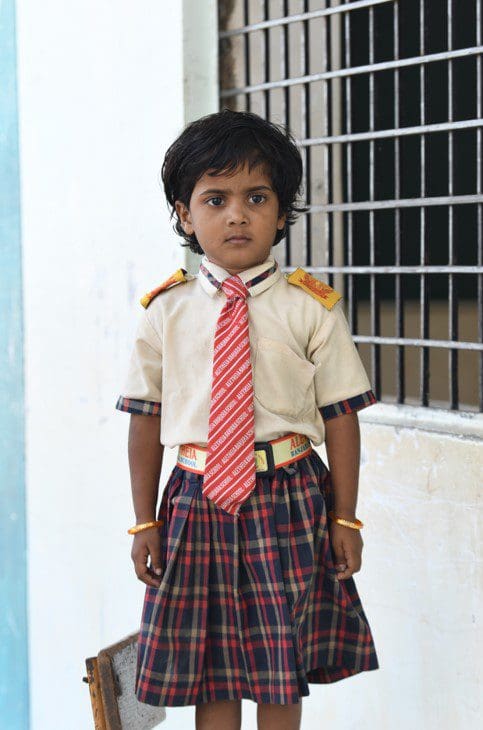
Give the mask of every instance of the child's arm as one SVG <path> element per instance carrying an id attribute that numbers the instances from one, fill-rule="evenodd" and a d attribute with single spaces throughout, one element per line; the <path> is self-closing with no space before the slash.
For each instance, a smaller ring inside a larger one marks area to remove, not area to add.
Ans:
<path id="1" fill-rule="evenodd" d="M 149 522 L 156 519 L 156 508 L 164 447 L 160 442 L 160 416 L 133 414 L 130 417 L 128 444 L 128 453 L 130 472 L 133 504 L 137 523 Z M 154 527 L 142 531 L 134 535 L 131 556 L 134 563 L 136 575 L 142 581 L 148 585 L 158 587 L 161 581 L 156 575 L 161 573 L 161 550 L 159 528 Z M 148 567 L 148 557 L 150 557 L 150 566 Z"/>
<path id="2" fill-rule="evenodd" d="M 325 423 L 325 438 L 326 448 L 334 494 L 334 511 L 337 516 L 352 520 L 356 517 L 356 510 L 358 486 L 360 457 L 360 433 L 358 417 L 356 411 L 328 419 Z M 360 570 L 363 542 L 360 531 L 330 521 L 330 533 L 335 565 L 339 569 L 337 575 L 338 579 L 345 579 Z"/>

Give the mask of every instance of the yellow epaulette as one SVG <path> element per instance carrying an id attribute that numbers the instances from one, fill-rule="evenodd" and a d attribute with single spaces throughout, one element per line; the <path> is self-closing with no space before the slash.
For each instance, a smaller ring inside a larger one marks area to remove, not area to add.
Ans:
<path id="1" fill-rule="evenodd" d="M 159 294 L 168 289 L 181 283 L 184 283 L 196 277 L 187 273 L 186 269 L 180 268 L 173 273 L 170 277 L 159 286 L 146 294 L 139 300 L 143 307 L 147 308 L 153 299 Z"/>
<path id="2" fill-rule="evenodd" d="M 329 310 L 342 298 L 342 295 L 326 283 L 322 282 L 303 270 L 302 268 L 297 268 L 294 272 L 285 275 L 289 283 L 294 284 L 300 287 L 309 294 L 316 299 Z"/>

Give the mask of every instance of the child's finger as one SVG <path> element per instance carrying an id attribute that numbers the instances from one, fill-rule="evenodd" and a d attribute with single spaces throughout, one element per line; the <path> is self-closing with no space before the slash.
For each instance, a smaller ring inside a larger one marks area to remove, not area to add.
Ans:
<path id="1" fill-rule="evenodd" d="M 161 575 L 162 570 L 161 565 L 161 559 L 160 540 L 156 536 L 153 540 L 148 543 L 148 547 L 150 555 L 150 567 L 153 572 L 157 575 Z"/>
<path id="2" fill-rule="evenodd" d="M 347 563 L 345 567 L 338 574 L 338 579 L 341 580 L 351 577 L 354 573 L 359 571 L 361 566 L 361 559 L 360 555 L 356 552 L 349 550 L 346 552 L 347 558 Z"/>
<path id="3" fill-rule="evenodd" d="M 344 552 L 341 546 L 337 546 L 333 548 L 333 559 L 334 565 L 337 571 L 341 571 L 347 568 L 347 564 L 346 557 Z"/>
<path id="4" fill-rule="evenodd" d="M 151 570 L 147 566 L 143 566 L 138 570 L 136 567 L 136 573 L 139 580 L 150 586 L 155 587 L 160 587 L 160 580 L 153 575 Z"/>
<path id="5" fill-rule="evenodd" d="M 348 567 L 352 573 L 358 572 L 361 567 L 361 555 L 359 551 L 351 550 L 347 550 L 347 561 Z"/>
<path id="6" fill-rule="evenodd" d="M 350 577 L 352 574 L 352 568 L 348 557 L 344 562 L 339 565 L 336 565 L 337 577 L 340 581 Z"/>
<path id="7" fill-rule="evenodd" d="M 351 577 L 352 573 L 350 569 L 346 567 L 346 569 L 337 573 L 337 579 L 340 580 L 344 580 L 350 577 Z"/>
<path id="8" fill-rule="evenodd" d="M 342 540 L 336 534 L 330 533 L 330 539 L 332 551 L 333 563 L 337 571 L 343 570 L 347 567 L 347 563 L 346 558 L 344 547 Z"/>

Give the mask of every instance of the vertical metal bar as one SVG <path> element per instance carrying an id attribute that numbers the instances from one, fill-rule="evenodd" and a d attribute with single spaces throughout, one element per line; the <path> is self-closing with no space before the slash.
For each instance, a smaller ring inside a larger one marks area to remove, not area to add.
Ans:
<path id="1" fill-rule="evenodd" d="M 449 333 L 449 339 L 458 340 L 458 311 L 457 280 L 453 274 L 449 273 L 448 283 Z M 450 409 L 457 409 L 459 400 L 458 391 L 458 351 L 454 349 L 448 351 L 449 363 Z M 454 244 L 454 207 L 450 204 L 448 208 L 448 262 L 451 267 L 456 264 L 456 252 Z M 454 173 L 453 157 L 454 155 L 453 132 L 449 130 L 448 137 L 448 195 L 453 197 L 454 189 L 453 181 Z M 448 122 L 453 121 L 453 62 L 448 59 Z M 448 46 L 448 51 L 452 51 L 452 0 L 447 0 Z"/>
<path id="2" fill-rule="evenodd" d="M 400 274 L 395 275 L 395 295 L 396 337 L 404 337 L 404 318 L 403 281 Z M 397 403 L 405 403 L 405 370 L 404 347 L 399 345 L 396 348 L 396 359 Z M 399 267 L 402 263 L 401 236 L 401 210 L 397 207 L 394 212 L 395 265 Z M 395 197 L 399 200 L 401 194 L 400 185 L 400 138 L 395 135 L 394 142 Z M 399 60 L 399 2 L 395 1 L 393 11 L 393 33 L 394 59 Z M 394 75 L 394 128 L 400 127 L 399 70 L 395 68 Z"/>
<path id="3" fill-rule="evenodd" d="M 270 46 L 269 29 L 265 28 L 263 31 L 264 47 L 263 64 L 264 62 L 264 79 L 265 83 L 270 82 Z M 270 106 L 270 90 L 266 89 L 264 92 L 265 119 L 270 120 L 271 115 Z M 263 0 L 263 20 L 269 20 L 269 0 Z"/>
<path id="4" fill-rule="evenodd" d="M 330 153 L 330 149 L 331 145 L 324 145 L 323 150 L 323 161 L 322 200 L 327 204 L 331 202 Z M 325 78 L 322 82 L 323 133 L 323 136 L 329 136 L 331 132 L 330 129 L 330 118 L 331 118 L 328 82 Z M 331 226 L 330 225 L 330 213 L 326 212 L 323 219 L 325 252 L 325 265 L 332 266 Z M 330 69 L 330 41 L 329 20 L 325 15 L 323 18 L 323 28 L 325 55 L 323 62 L 323 70 L 326 71 Z M 329 274 L 328 279 L 330 284 L 332 284 L 333 275 Z"/>
<path id="5" fill-rule="evenodd" d="M 357 301 L 357 293 L 354 286 L 355 282 L 354 274 L 350 273 L 347 280 L 348 300 L 348 318 L 352 334 L 358 334 Z M 351 134 L 352 128 L 352 80 L 350 76 L 345 77 L 345 89 L 346 111 L 345 117 L 347 134 Z M 347 260 L 348 266 L 354 266 L 353 247 L 353 211 L 348 211 L 346 215 L 347 247 Z M 348 142 L 346 146 L 346 195 L 348 203 L 352 202 L 352 143 Z M 350 21 L 351 13 L 345 12 L 344 20 L 345 62 L 346 68 L 350 68 L 351 62 L 351 36 Z"/>
<path id="6" fill-rule="evenodd" d="M 371 272 L 370 277 L 371 325 L 371 333 L 373 337 L 380 335 L 380 303 L 376 276 Z M 378 400 L 381 396 L 380 345 L 372 344 L 372 378 L 375 388 L 375 395 Z M 375 145 L 372 138 L 369 143 L 369 200 L 374 202 L 375 196 Z M 372 71 L 369 76 L 369 131 L 375 131 L 375 93 L 374 89 L 375 83 L 374 74 Z M 369 232 L 370 266 L 376 266 L 375 243 L 374 209 L 369 211 Z M 369 12 L 369 63 L 374 64 L 374 8 L 370 5 Z"/>
<path id="7" fill-rule="evenodd" d="M 282 26 L 283 38 L 283 74 L 282 78 L 286 79 L 290 79 L 290 58 L 289 35 L 289 25 L 287 24 Z M 284 101 L 285 123 L 290 129 L 290 87 L 284 87 Z M 288 17 L 289 13 L 288 0 L 284 0 L 283 5 L 283 11 L 284 17 Z"/>
<path id="8" fill-rule="evenodd" d="M 331 178 L 331 203 L 338 204 L 343 203 L 343 184 L 342 153 L 341 144 L 334 144 L 330 146 Z M 335 210 L 331 215 L 331 258 L 334 266 L 344 266 L 344 225 L 343 213 Z M 330 113 L 331 135 L 336 136 L 342 134 L 342 97 L 343 81 L 339 78 L 335 78 L 330 81 Z M 330 38 L 330 71 L 340 70 L 342 66 L 342 48 L 341 27 L 342 19 L 339 13 L 335 13 L 329 18 Z M 344 285 L 344 274 L 335 272 L 332 277 L 331 285 L 340 291 Z M 330 0 L 330 6 L 335 7 L 340 6 L 340 0 Z"/>
<path id="9" fill-rule="evenodd" d="M 289 44 L 289 26 L 285 24 L 282 28 L 283 39 L 282 52 L 282 79 L 288 79 L 290 75 L 290 60 L 289 55 L 290 51 Z M 284 123 L 290 130 L 290 87 L 284 87 Z M 291 233 L 290 226 L 287 227 L 286 242 L 286 265 L 291 266 Z M 289 13 L 288 0 L 284 0 L 283 5 L 283 15 L 288 17 Z"/>
<path id="10" fill-rule="evenodd" d="M 311 133 L 310 104 L 310 83 L 303 84 L 302 115 L 302 123 L 303 135 L 306 139 L 310 138 Z M 307 76 L 310 72 L 310 52 L 309 21 L 303 21 L 301 42 L 302 58 L 302 73 Z M 312 266 L 312 219 L 309 211 L 304 217 L 304 243 L 305 251 L 304 259 L 307 266 Z M 306 202 L 311 203 L 311 149 L 309 144 L 304 147 L 305 153 L 305 194 Z M 304 0 L 303 12 L 309 12 L 309 0 Z"/>
<path id="11" fill-rule="evenodd" d="M 476 153 L 476 173 L 477 181 L 476 192 L 481 195 L 482 189 L 482 132 L 481 127 L 478 127 L 476 133 L 477 146 Z M 477 285 L 478 331 L 479 341 L 483 343 L 483 275 L 479 274 L 477 277 Z M 483 227 L 482 204 L 477 204 L 477 262 L 479 266 L 483 266 Z M 482 62 L 481 55 L 477 55 L 476 59 L 477 77 L 477 88 L 476 92 L 477 112 L 477 117 L 482 118 Z M 483 413 L 483 352 L 478 355 L 479 363 L 478 386 L 479 394 L 479 410 Z M 476 41 L 477 45 L 481 45 L 482 41 L 482 30 L 481 25 L 482 21 L 481 4 L 481 0 L 476 0 Z"/>
<path id="12" fill-rule="evenodd" d="M 429 293 L 426 275 L 424 273 L 420 275 L 420 338 L 425 339 L 429 337 Z M 420 352 L 420 393 L 421 405 L 428 406 L 429 402 L 429 365 L 430 349 L 422 346 Z M 426 208 L 421 205 L 420 212 L 420 262 L 422 266 L 427 263 L 426 240 Z M 420 198 L 426 197 L 426 150 L 425 137 L 423 133 L 420 138 L 420 154 L 421 158 L 420 173 Z M 420 64 L 420 123 L 425 125 L 425 69 L 424 64 Z M 425 31 L 425 17 L 424 0 L 420 0 L 420 55 L 424 55 L 425 49 L 424 35 Z"/>
<path id="13" fill-rule="evenodd" d="M 251 83 L 250 78 L 250 34 L 248 33 L 243 34 L 244 50 L 244 60 L 245 82 L 247 86 Z M 243 0 L 243 21 L 244 25 L 249 25 L 249 0 Z M 251 106 L 250 92 L 246 92 L 245 95 L 245 102 L 246 110 L 250 112 Z"/>

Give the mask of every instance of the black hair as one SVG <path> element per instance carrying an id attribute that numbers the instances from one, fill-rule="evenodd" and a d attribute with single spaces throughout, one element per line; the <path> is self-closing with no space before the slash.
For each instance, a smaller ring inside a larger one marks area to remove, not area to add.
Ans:
<path id="1" fill-rule="evenodd" d="M 229 173 L 248 162 L 250 172 L 253 167 L 264 166 L 279 199 L 279 215 L 286 214 L 286 222 L 283 230 L 277 230 L 273 245 L 279 243 L 287 233 L 287 226 L 295 223 L 298 214 L 309 209 L 295 204 L 301 183 L 303 172 L 302 158 L 292 135 L 285 127 L 266 120 L 252 112 L 233 111 L 225 108 L 221 111 L 205 116 L 190 123 L 166 151 L 161 173 L 166 198 L 171 211 L 170 219 L 176 214 L 175 232 L 187 240 L 180 245 L 187 246 L 195 253 L 204 253 L 194 233 L 189 235 L 184 231 L 175 208 L 175 201 L 180 200 L 188 209 L 192 193 L 197 181 L 208 171 L 212 174 Z"/>

